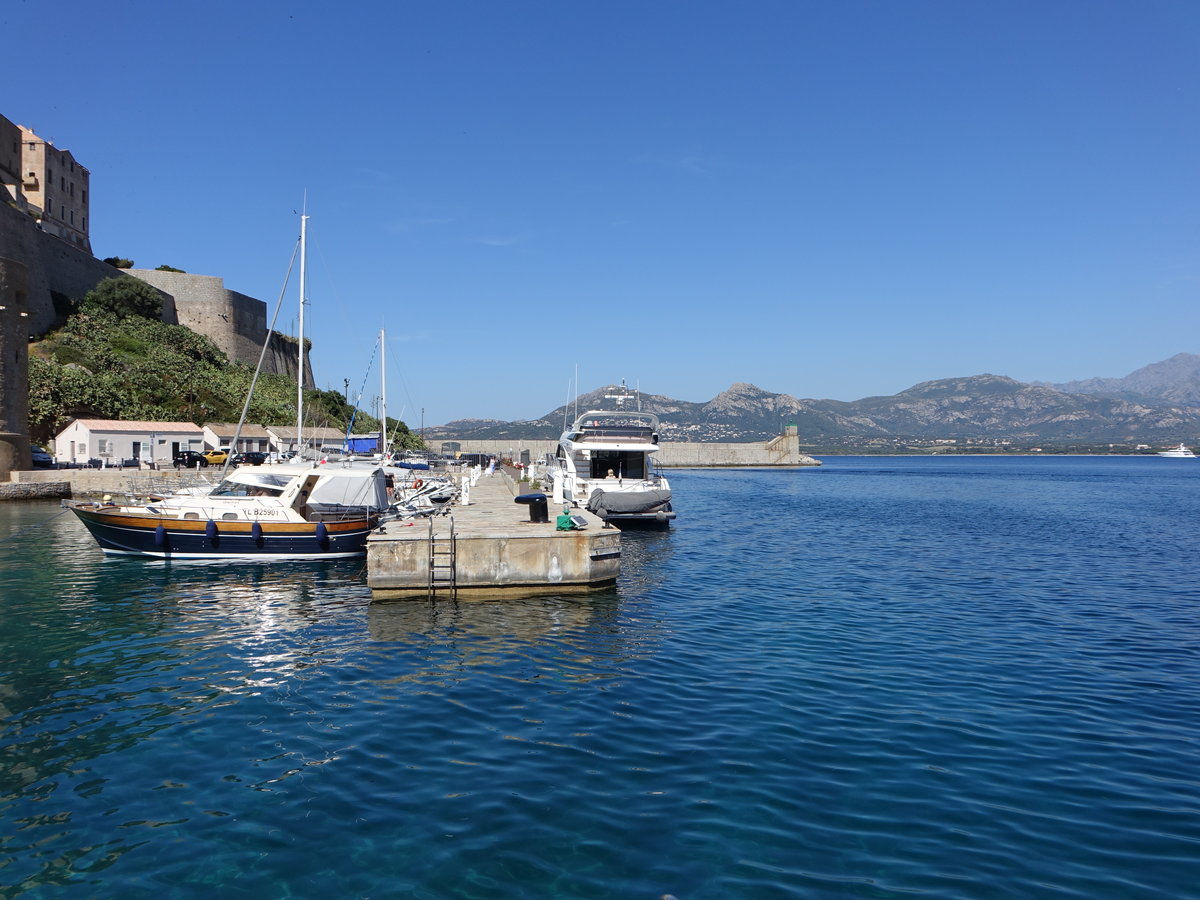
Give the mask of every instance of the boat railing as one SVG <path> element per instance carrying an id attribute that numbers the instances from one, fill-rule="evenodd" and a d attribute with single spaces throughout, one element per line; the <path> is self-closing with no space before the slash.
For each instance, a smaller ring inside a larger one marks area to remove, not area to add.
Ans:
<path id="1" fill-rule="evenodd" d="M 626 442 L 649 443 L 654 443 L 655 436 L 652 429 L 639 427 L 617 426 L 590 426 L 577 434 L 576 440 L 580 442 L 597 441 L 604 441 L 616 438 Z"/>

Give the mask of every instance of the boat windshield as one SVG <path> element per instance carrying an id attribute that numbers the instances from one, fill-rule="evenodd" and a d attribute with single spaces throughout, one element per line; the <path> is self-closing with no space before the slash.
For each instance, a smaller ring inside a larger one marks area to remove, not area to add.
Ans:
<path id="1" fill-rule="evenodd" d="M 639 443 L 644 442 L 656 442 L 657 419 L 648 414 L 614 412 L 610 413 L 592 411 L 582 416 L 575 424 L 575 439 L 580 441 L 595 440 L 623 441 Z"/>
<path id="2" fill-rule="evenodd" d="M 220 482 L 209 495 L 213 497 L 247 497 L 262 496 L 277 497 L 281 495 L 292 479 L 288 476 L 272 474 L 240 474 L 236 479 L 226 479 Z"/>

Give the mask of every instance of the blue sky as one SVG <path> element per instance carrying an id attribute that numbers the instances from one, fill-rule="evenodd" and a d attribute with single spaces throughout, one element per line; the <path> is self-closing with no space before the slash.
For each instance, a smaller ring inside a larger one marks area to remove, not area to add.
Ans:
<path id="1" fill-rule="evenodd" d="M 1199 352 L 1200 226 L 1200 4 L 1190 0 L 996 0 L 722 2 L 657 0 L 522 2 L 186 3 L 9 0 L 0 11 L 3 33 L 21 36 L 23 63 L 11 69 L 2 113 L 70 151 L 92 172 L 92 250 L 224 278 L 227 287 L 275 304 L 300 227 L 296 212 L 308 193 L 311 305 L 305 317 L 319 386 L 378 394 L 379 359 L 368 369 L 378 330 L 387 329 L 388 410 L 416 427 L 464 417 L 535 418 L 565 401 L 577 366 L 582 391 L 623 379 L 645 391 L 704 402 L 739 380 L 795 396 L 849 400 L 898 392 L 921 381 L 989 372 L 1032 381 L 1119 376 L 1182 351 Z M 295 333 L 295 276 L 281 320 Z"/>

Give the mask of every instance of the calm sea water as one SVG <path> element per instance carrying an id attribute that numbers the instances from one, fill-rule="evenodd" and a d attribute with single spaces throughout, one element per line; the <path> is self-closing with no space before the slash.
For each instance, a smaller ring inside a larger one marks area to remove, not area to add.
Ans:
<path id="1" fill-rule="evenodd" d="M 49 504 L 0 504 L 0 897 L 464 898 L 1005 897 L 1139 898 L 1197 896 L 1200 879 L 1200 609 L 1196 594 L 1200 462 L 1155 459 L 829 458 L 819 471 L 683 471 L 672 475 L 680 518 L 670 534 L 624 534 L 624 570 L 617 589 L 589 596 L 474 603 L 370 603 L 360 562 L 303 565 L 160 563 L 104 559 L 79 524 Z"/>

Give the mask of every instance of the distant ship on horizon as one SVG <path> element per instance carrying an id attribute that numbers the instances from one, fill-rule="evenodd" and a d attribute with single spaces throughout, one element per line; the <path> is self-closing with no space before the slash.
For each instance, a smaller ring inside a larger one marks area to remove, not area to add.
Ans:
<path id="1" fill-rule="evenodd" d="M 1182 443 L 1178 447 L 1168 450 L 1160 451 L 1156 454 L 1161 457 L 1172 458 L 1195 458 L 1195 454 Z"/>

